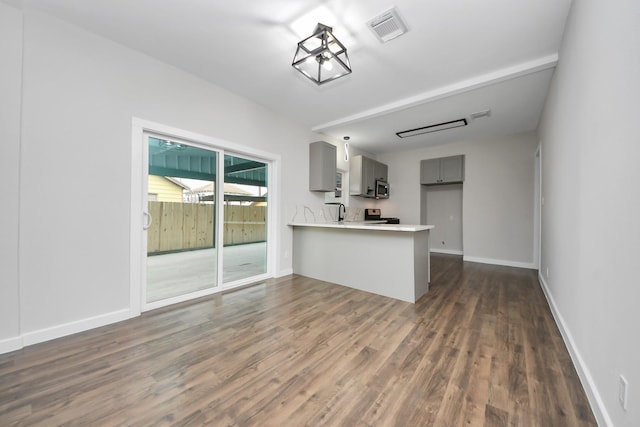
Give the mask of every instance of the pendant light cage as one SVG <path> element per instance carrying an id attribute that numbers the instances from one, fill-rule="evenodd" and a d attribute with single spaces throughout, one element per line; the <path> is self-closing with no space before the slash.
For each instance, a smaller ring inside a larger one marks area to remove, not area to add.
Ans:
<path id="1" fill-rule="evenodd" d="M 318 23 L 312 35 L 298 43 L 292 66 L 308 78 L 319 85 L 329 82 L 349 74 L 352 72 L 351 67 L 346 48 L 332 33 L 332 28 L 323 24 Z"/>

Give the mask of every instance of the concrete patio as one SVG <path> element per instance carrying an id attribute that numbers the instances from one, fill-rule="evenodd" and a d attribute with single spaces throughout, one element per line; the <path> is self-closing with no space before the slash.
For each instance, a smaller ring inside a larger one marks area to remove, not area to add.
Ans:
<path id="1" fill-rule="evenodd" d="M 216 262 L 217 252 L 215 248 L 204 249 L 149 256 L 147 258 L 147 302 L 153 302 L 218 286 L 217 279 L 217 267 Z M 266 261 L 266 242 L 245 244 L 224 247 L 223 257 L 223 284 L 265 273 L 267 268 Z"/>

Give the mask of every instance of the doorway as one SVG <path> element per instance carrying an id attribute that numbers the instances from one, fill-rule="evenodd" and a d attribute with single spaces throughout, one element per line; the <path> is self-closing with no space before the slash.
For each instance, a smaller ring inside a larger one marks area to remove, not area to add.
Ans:
<path id="1" fill-rule="evenodd" d="M 430 248 L 431 252 L 458 255 L 463 255 L 463 184 L 448 184 L 444 185 L 421 185 L 421 224 L 436 225 L 430 233 Z"/>

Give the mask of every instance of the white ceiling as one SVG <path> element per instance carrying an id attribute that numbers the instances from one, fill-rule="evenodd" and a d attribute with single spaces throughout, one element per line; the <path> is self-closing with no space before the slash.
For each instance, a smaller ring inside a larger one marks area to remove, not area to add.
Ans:
<path id="1" fill-rule="evenodd" d="M 265 106 L 316 131 L 340 138 L 348 134 L 352 145 L 374 153 L 398 150 L 461 139 L 469 135 L 495 135 L 529 131 L 536 128 L 553 70 L 571 0 L 395 0 L 392 4 L 385 0 L 243 0 L 239 1 L 187 0 L 4 0 L 10 3 L 41 10 L 187 71 Z M 311 34 L 317 21 L 333 27 L 335 36 L 346 45 L 353 69 L 352 74 L 318 87 L 291 67 L 297 42 Z M 366 26 L 366 22 L 395 5 L 410 29 L 407 33 L 387 43 L 381 44 Z M 489 117 L 469 121 L 469 126 L 400 140 L 395 132 L 462 118 L 482 110 L 492 110 Z"/>

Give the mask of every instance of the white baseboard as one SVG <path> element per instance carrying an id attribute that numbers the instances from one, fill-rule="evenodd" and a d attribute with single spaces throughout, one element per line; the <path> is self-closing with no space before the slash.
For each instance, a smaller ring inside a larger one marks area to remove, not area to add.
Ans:
<path id="1" fill-rule="evenodd" d="M 23 346 L 27 346 L 81 332 L 125 320 L 136 316 L 128 309 L 118 311 L 80 320 L 35 331 L 26 333 L 22 335 Z"/>
<path id="2" fill-rule="evenodd" d="M 613 427 L 614 425 L 607 411 L 603 401 L 588 368 L 576 346 L 571 333 L 566 324 L 556 305 L 552 295 L 549 290 L 546 282 L 541 274 L 537 274 L 542 289 L 551 310 L 553 316 L 575 367 L 583 387 L 586 393 L 595 417 L 599 426 L 604 426 Z"/>
<path id="3" fill-rule="evenodd" d="M 453 255 L 463 255 L 463 251 L 459 250 L 455 250 L 436 248 L 431 248 L 430 251 L 432 253 L 448 254 Z"/>
<path id="4" fill-rule="evenodd" d="M 466 256 L 463 257 L 463 261 L 475 262 L 480 263 L 513 267 L 537 270 L 538 266 L 533 263 L 529 263 L 512 261 L 504 260 L 492 259 L 476 257 Z"/>
<path id="5" fill-rule="evenodd" d="M 22 336 L 17 336 L 19 337 L 14 337 L 0 340 L 0 354 L 3 354 L 22 349 L 24 346 Z"/>
<path id="6" fill-rule="evenodd" d="M 278 278 L 293 274 L 293 268 L 287 268 L 289 269 L 285 269 L 278 271 L 275 277 Z"/>

